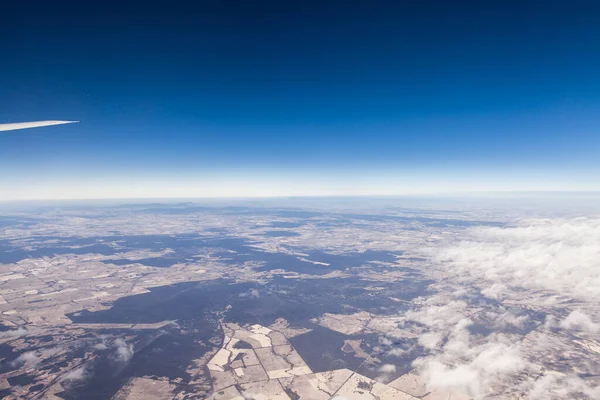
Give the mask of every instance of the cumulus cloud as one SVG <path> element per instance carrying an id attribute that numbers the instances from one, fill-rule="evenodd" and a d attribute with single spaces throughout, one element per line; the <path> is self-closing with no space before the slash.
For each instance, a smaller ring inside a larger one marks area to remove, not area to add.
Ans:
<path id="1" fill-rule="evenodd" d="M 501 328 L 510 327 L 520 328 L 524 328 L 529 319 L 526 315 L 522 315 L 518 316 L 513 314 L 509 312 L 504 312 L 496 318 L 496 326 Z"/>
<path id="2" fill-rule="evenodd" d="M 82 366 L 72 370 L 65 374 L 61 377 L 61 381 L 77 382 L 78 381 L 84 380 L 87 376 L 87 371 L 85 366 Z"/>
<path id="3" fill-rule="evenodd" d="M 108 349 L 108 346 L 103 342 L 102 342 L 94 345 L 93 348 L 100 351 Z"/>
<path id="4" fill-rule="evenodd" d="M 260 296 L 260 292 L 256 289 L 251 289 L 247 292 L 239 294 L 239 297 L 244 298 L 259 298 Z"/>
<path id="5" fill-rule="evenodd" d="M 423 375 L 428 378 L 428 387 L 432 389 L 439 389 L 464 393 L 475 398 L 482 398 L 488 388 L 503 382 L 507 384 L 517 379 L 514 375 L 525 369 L 526 363 L 521 357 L 518 348 L 501 342 L 494 342 L 471 348 L 468 352 L 468 359 L 461 363 L 452 364 L 443 361 L 441 357 L 435 357 L 424 364 Z"/>
<path id="6" fill-rule="evenodd" d="M 504 285 L 500 283 L 494 283 L 489 287 L 482 290 L 481 291 L 482 294 L 487 297 L 493 299 L 497 300 L 501 300 L 504 298 L 507 291 L 507 287 Z"/>
<path id="7" fill-rule="evenodd" d="M 14 368 L 18 368 L 24 366 L 35 366 L 42 360 L 36 355 L 35 351 L 30 351 L 20 354 L 16 359 L 11 362 L 11 366 Z"/>
<path id="8" fill-rule="evenodd" d="M 593 386 L 589 384 L 576 375 L 572 374 L 566 374 L 546 373 L 536 380 L 526 393 L 525 398 L 529 400 L 535 400 L 539 399 L 550 400 L 560 400 L 569 398 L 583 398 L 596 399 L 600 398 L 600 386 Z"/>
<path id="9" fill-rule="evenodd" d="M 414 302 L 418 308 L 407 312 L 404 316 L 404 320 L 410 322 L 415 322 L 430 329 L 444 330 L 457 323 L 465 318 L 465 311 L 468 305 L 465 301 L 459 300 L 451 300 L 444 296 L 434 296 L 426 299 L 418 299 Z"/>
<path id="10" fill-rule="evenodd" d="M 387 363 L 380 366 L 376 369 L 379 375 L 374 378 L 374 380 L 380 382 L 385 383 L 389 382 L 394 379 L 394 375 L 396 372 L 396 365 Z M 375 368 L 372 369 L 375 370 Z"/>
<path id="11" fill-rule="evenodd" d="M 396 366 L 392 364 L 384 364 L 380 366 L 378 370 L 381 373 L 392 373 L 396 371 Z"/>
<path id="12" fill-rule="evenodd" d="M 427 332 L 422 334 L 418 338 L 418 343 L 422 346 L 427 349 L 434 349 L 438 347 L 442 342 L 444 338 L 443 333 L 439 332 Z"/>
<path id="13" fill-rule="evenodd" d="M 28 330 L 22 327 L 19 328 L 15 330 L 10 330 L 2 332 L 0 332 L 0 339 L 10 338 L 14 338 L 27 335 L 28 334 Z"/>
<path id="14" fill-rule="evenodd" d="M 404 315 L 404 325 L 418 334 L 419 344 L 426 350 L 426 355 L 417 359 L 413 364 L 425 379 L 429 389 L 463 393 L 476 399 L 500 392 L 505 396 L 513 389 L 516 397 L 531 399 L 599 398 L 599 389 L 581 377 L 566 375 L 553 369 L 560 368 L 552 361 L 556 352 L 577 353 L 569 336 L 555 332 L 555 328 L 591 334 L 600 333 L 600 325 L 595 321 L 594 306 L 600 298 L 600 218 L 527 220 L 510 227 L 478 227 L 467 229 L 459 240 L 452 239 L 435 248 L 417 250 L 433 262 L 427 272 L 435 271 L 439 294 L 413 302 L 413 309 Z M 474 321 L 488 328 L 499 329 L 503 332 L 528 331 L 536 327 L 536 335 L 527 341 L 521 334 L 504 334 L 492 331 L 479 335 L 468 330 Z M 565 369 L 593 371 L 584 353 L 579 352 L 577 358 L 557 361 Z M 580 309 L 571 312 L 560 321 L 561 308 L 572 307 L 572 299 L 576 299 Z M 473 296 L 471 288 L 477 288 L 482 295 L 498 302 L 482 301 Z M 522 309 L 542 310 L 549 315 L 524 313 Z M 540 358 L 541 351 L 551 357 Z"/>
<path id="15" fill-rule="evenodd" d="M 483 341 L 474 341 L 468 329 L 471 324 L 470 320 L 463 318 L 447 328 L 449 331 L 439 331 L 435 332 L 441 339 L 433 346 L 428 348 L 429 352 L 426 356 L 416 359 L 413 364 L 425 379 L 430 390 L 441 390 L 453 393 L 461 393 L 476 398 L 483 398 L 485 393 L 490 387 L 509 386 L 509 382 L 514 382 L 518 379 L 516 375 L 525 370 L 528 364 L 523 358 L 519 344 L 512 341 L 510 337 L 499 334 L 490 335 Z"/>
<path id="16" fill-rule="evenodd" d="M 600 300 L 600 219 L 578 218 L 569 220 L 530 220 L 521 222 L 518 226 L 504 228 L 498 227 L 478 227 L 470 229 L 461 241 L 439 248 L 426 250 L 428 254 L 440 265 L 444 265 L 448 273 L 466 280 L 477 280 L 490 282 L 481 292 L 488 297 L 499 299 L 504 297 L 508 285 L 527 289 L 552 291 L 567 294 L 575 299 Z"/>
<path id="17" fill-rule="evenodd" d="M 400 347 L 395 347 L 385 352 L 386 355 L 392 357 L 403 357 L 409 354 L 414 351 L 414 348 L 408 348 L 408 349 Z"/>
<path id="18" fill-rule="evenodd" d="M 574 330 L 578 330 L 583 331 L 589 333 L 596 333 L 600 331 L 600 324 L 594 323 L 588 315 L 579 310 L 574 310 L 560 323 L 560 327 L 564 329 Z"/>
<path id="19" fill-rule="evenodd" d="M 416 333 L 418 342 L 426 352 L 424 356 L 417 358 L 413 363 L 425 381 L 429 390 L 439 390 L 451 393 L 460 393 L 475 398 L 481 398 L 492 387 L 500 387 L 516 380 L 516 376 L 529 366 L 522 356 L 520 345 L 509 336 L 496 333 L 484 337 L 472 335 L 470 331 L 473 321 L 470 317 L 479 312 L 496 321 L 509 321 L 504 323 L 515 323 L 520 319 L 505 311 L 483 310 L 463 300 L 457 300 L 455 296 L 465 296 L 464 292 L 455 291 L 451 293 L 442 292 L 427 298 L 413 300 L 413 309 L 403 314 L 401 325 Z"/>
<path id="20" fill-rule="evenodd" d="M 416 351 L 416 346 L 414 342 L 408 341 L 398 341 L 390 339 L 396 335 L 393 331 L 386 333 L 390 336 L 378 336 L 379 344 L 372 350 L 386 354 L 386 356 L 391 357 L 395 357 L 402 358 L 408 356 Z"/>
<path id="21" fill-rule="evenodd" d="M 119 338 L 115 340 L 114 344 L 116 348 L 115 358 L 119 361 L 125 363 L 126 363 L 132 359 L 134 353 L 133 346 L 134 345 L 126 343 L 123 339 Z"/>

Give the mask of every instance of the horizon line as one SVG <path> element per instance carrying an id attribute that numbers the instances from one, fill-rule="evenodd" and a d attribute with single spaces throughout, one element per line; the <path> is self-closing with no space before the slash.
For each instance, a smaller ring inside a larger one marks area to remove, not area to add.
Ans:
<path id="1" fill-rule="evenodd" d="M 63 197 L 41 198 L 28 198 L 0 199 L 0 203 L 29 202 L 52 201 L 104 201 L 127 200 L 214 200 L 277 199 L 314 198 L 394 198 L 417 197 L 440 197 L 444 196 L 455 197 L 464 197 L 482 195 L 546 195 L 550 194 L 559 195 L 600 195 L 600 190 L 566 190 L 500 190 L 439 192 L 435 193 L 431 192 L 396 194 L 307 194 L 285 195 L 248 195 L 202 196 L 181 196 L 165 197 L 161 196 L 157 197 L 151 196 L 145 197 L 141 196 L 105 197 Z"/>

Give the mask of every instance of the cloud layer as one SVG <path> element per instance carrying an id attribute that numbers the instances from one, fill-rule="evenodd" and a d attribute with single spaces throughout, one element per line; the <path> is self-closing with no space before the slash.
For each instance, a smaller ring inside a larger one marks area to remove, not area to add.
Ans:
<path id="1" fill-rule="evenodd" d="M 403 316 L 404 326 L 417 331 L 419 343 L 428 353 L 413 363 L 426 380 L 428 388 L 466 394 L 475 399 L 493 398 L 498 394 L 529 399 L 600 398 L 600 389 L 595 381 L 584 378 L 595 371 L 600 361 L 595 353 L 576 346 L 571 335 L 578 335 L 580 344 L 590 340 L 598 340 L 599 325 L 597 302 L 600 298 L 600 218 L 578 218 L 567 220 L 561 219 L 525 220 L 512 227 L 478 227 L 467 229 L 459 239 L 445 242 L 440 246 L 418 251 L 432 261 L 428 273 L 439 281 L 437 294 L 413 302 L 413 310 Z M 479 335 L 474 328 L 477 323 L 491 332 Z"/>
<path id="2" fill-rule="evenodd" d="M 600 300 L 600 219 L 577 218 L 569 220 L 551 219 L 524 221 L 517 226 L 508 228 L 488 227 L 479 227 L 470 229 L 464 239 L 457 243 L 438 249 L 429 249 L 429 253 L 438 264 L 444 266 L 449 273 L 464 281 L 486 281 L 490 285 L 482 292 L 493 298 L 501 298 L 507 286 L 519 287 L 530 290 L 546 290 L 568 295 L 576 299 L 593 300 Z"/>

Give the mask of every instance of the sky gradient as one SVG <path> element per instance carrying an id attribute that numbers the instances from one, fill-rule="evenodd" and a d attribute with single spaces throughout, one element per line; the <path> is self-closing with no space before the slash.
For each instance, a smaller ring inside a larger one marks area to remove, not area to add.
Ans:
<path id="1" fill-rule="evenodd" d="M 0 42 L 5 55 L 0 66 L 0 123 L 53 119 L 80 120 L 79 124 L 0 133 L 0 201 L 27 198 L 188 197 L 437 193 L 478 190 L 600 190 L 600 4 L 592 2 L 518 1 L 487 2 L 295 1 L 100 2 L 24 0 L 4 5 Z"/>

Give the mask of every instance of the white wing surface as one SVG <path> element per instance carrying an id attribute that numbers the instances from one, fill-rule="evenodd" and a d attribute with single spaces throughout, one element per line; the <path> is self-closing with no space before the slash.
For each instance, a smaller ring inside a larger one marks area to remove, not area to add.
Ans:
<path id="1" fill-rule="evenodd" d="M 76 123 L 80 121 L 72 121 L 50 120 L 44 120 L 46 121 L 27 122 L 0 124 L 0 131 L 5 131 L 25 129 L 63 124 Z"/>

